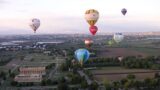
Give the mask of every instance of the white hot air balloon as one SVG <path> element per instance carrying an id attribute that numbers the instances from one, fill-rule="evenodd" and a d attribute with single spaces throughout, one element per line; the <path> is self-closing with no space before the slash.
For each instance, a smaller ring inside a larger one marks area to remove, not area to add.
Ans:
<path id="1" fill-rule="evenodd" d="M 118 43 L 120 42 L 124 39 L 124 35 L 121 33 L 115 33 L 113 37 L 113 38 L 117 44 Z"/>
<path id="2" fill-rule="evenodd" d="M 40 20 L 36 18 L 35 18 L 31 19 L 31 20 L 29 24 L 29 25 L 33 30 L 34 32 L 34 34 L 39 27 L 40 25 Z"/>

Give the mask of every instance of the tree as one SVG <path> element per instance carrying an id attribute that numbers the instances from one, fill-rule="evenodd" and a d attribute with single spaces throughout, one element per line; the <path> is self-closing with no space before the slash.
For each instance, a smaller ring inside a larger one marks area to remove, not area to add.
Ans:
<path id="1" fill-rule="evenodd" d="M 160 78 L 160 77 L 159 73 L 155 73 L 154 76 L 154 78 Z"/>
<path id="2" fill-rule="evenodd" d="M 15 76 L 15 73 L 11 73 L 8 75 L 12 78 L 16 77 Z"/>
<path id="3" fill-rule="evenodd" d="M 106 89 L 107 90 L 111 90 L 112 88 L 110 82 L 108 80 L 104 80 L 103 83 Z"/>
<path id="4" fill-rule="evenodd" d="M 64 63 L 62 63 L 60 67 L 60 70 L 63 71 L 67 71 L 68 69 L 67 65 Z"/>
<path id="5" fill-rule="evenodd" d="M 19 84 L 15 81 L 11 81 L 10 85 L 11 84 L 13 86 L 17 86 Z"/>
<path id="6" fill-rule="evenodd" d="M 128 80 L 125 78 L 120 81 L 121 83 L 122 86 L 123 84 L 123 87 Z"/>
<path id="7" fill-rule="evenodd" d="M 41 82 L 42 87 L 43 86 L 46 86 L 46 80 L 44 78 Z"/>
<path id="8" fill-rule="evenodd" d="M 135 81 L 134 86 L 136 89 L 137 90 L 141 89 L 139 88 L 143 86 L 143 85 L 141 81 Z"/>
<path id="9" fill-rule="evenodd" d="M 114 81 L 113 84 L 114 89 L 117 90 L 120 88 L 120 82 L 116 81 Z"/>
<path id="10" fill-rule="evenodd" d="M 47 85 L 51 85 L 52 83 L 53 82 L 49 79 L 47 79 L 46 82 Z"/>
<path id="11" fill-rule="evenodd" d="M 58 90 L 69 90 L 69 88 L 67 84 L 65 83 L 60 83 L 62 82 L 58 83 Z"/>
<path id="12" fill-rule="evenodd" d="M 136 78 L 135 75 L 131 74 L 128 74 L 127 77 L 129 80 L 134 80 Z"/>
<path id="13" fill-rule="evenodd" d="M 11 74 L 11 69 L 10 70 L 9 68 L 8 73 Z"/>
<path id="14" fill-rule="evenodd" d="M 6 73 L 2 71 L 0 74 L 0 77 L 4 78 L 2 77 L 6 76 Z"/>
<path id="15" fill-rule="evenodd" d="M 81 88 L 86 89 L 88 87 L 87 80 L 86 82 L 85 80 L 81 82 Z"/>
<path id="16" fill-rule="evenodd" d="M 151 89 L 155 87 L 156 83 L 156 81 L 155 80 L 150 78 L 146 78 L 144 81 L 145 86 L 149 89 Z"/>
<path id="17" fill-rule="evenodd" d="M 92 83 L 89 87 L 89 90 L 97 90 L 98 89 L 98 85 L 95 81 L 93 82 Z"/>
<path id="18" fill-rule="evenodd" d="M 125 90 L 128 90 L 129 89 L 131 84 L 130 83 L 128 80 L 124 85 Z"/>

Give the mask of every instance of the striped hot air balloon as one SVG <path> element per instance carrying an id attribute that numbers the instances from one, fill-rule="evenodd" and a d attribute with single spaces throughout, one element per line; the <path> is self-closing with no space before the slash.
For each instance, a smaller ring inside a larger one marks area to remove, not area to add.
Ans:
<path id="1" fill-rule="evenodd" d="M 97 10 L 93 9 L 90 9 L 86 11 L 85 14 L 85 18 L 88 23 L 90 26 L 94 26 L 97 21 L 98 21 L 99 17 L 99 12 Z"/>
<path id="2" fill-rule="evenodd" d="M 86 49 L 79 49 L 75 51 L 75 57 L 77 61 L 81 64 L 82 67 L 84 62 L 85 63 L 88 59 L 89 59 L 90 55 L 89 51 Z"/>

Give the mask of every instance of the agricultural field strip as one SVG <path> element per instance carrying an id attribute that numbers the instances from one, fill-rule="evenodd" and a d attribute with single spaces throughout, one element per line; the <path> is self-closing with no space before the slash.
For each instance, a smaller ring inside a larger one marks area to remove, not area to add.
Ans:
<path id="1" fill-rule="evenodd" d="M 114 72 L 116 71 L 112 72 L 102 72 L 104 71 L 98 72 L 94 72 L 93 70 L 93 75 L 110 75 L 123 74 L 135 74 L 148 73 L 155 73 L 160 72 L 160 70 L 143 70 L 145 71 L 142 70 L 140 71 L 127 71 L 123 72 L 125 71 Z"/>

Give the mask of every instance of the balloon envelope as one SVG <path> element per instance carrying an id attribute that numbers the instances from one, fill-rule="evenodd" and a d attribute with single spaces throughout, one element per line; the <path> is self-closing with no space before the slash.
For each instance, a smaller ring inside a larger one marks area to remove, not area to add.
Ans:
<path id="1" fill-rule="evenodd" d="M 113 37 L 113 38 L 115 41 L 115 42 L 119 43 L 120 42 L 124 39 L 124 35 L 121 33 L 115 33 Z"/>
<path id="2" fill-rule="evenodd" d="M 97 10 L 93 9 L 90 9 L 86 11 L 85 14 L 85 18 L 88 23 L 90 26 L 94 26 L 97 21 L 98 21 L 99 17 L 99 12 Z"/>
<path id="3" fill-rule="evenodd" d="M 112 40 L 110 40 L 106 43 L 110 46 L 112 46 L 114 43 L 114 41 Z"/>
<path id="4" fill-rule="evenodd" d="M 35 33 L 38 28 L 39 28 L 40 24 L 40 20 L 36 18 L 32 18 L 34 19 L 31 19 L 30 24 L 29 24 L 31 28 L 32 28 Z"/>
<path id="5" fill-rule="evenodd" d="M 78 60 L 79 61 L 82 66 L 83 64 L 83 63 L 87 61 L 89 58 L 90 54 L 88 50 L 86 49 L 79 49 L 75 51 L 75 56 L 77 61 Z"/>
<path id="6" fill-rule="evenodd" d="M 121 11 L 124 16 L 127 12 L 127 9 L 123 8 Z"/>
<path id="7" fill-rule="evenodd" d="M 85 39 L 84 44 L 85 42 L 86 47 L 89 47 L 87 48 L 91 47 L 92 43 L 93 45 L 93 41 L 90 39 Z"/>
<path id="8" fill-rule="evenodd" d="M 95 35 L 98 30 L 99 29 L 95 26 L 90 26 L 90 28 L 89 29 L 93 36 L 94 35 Z"/>

